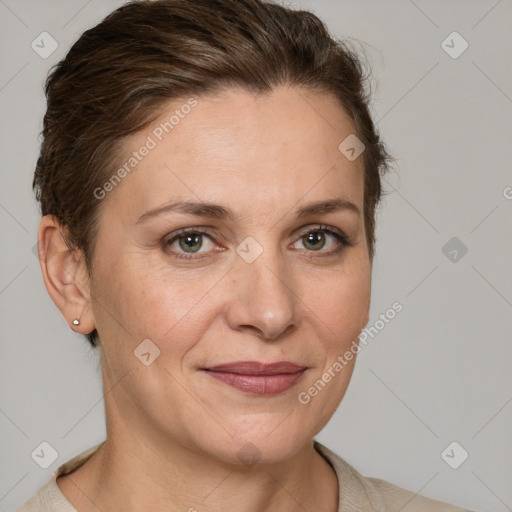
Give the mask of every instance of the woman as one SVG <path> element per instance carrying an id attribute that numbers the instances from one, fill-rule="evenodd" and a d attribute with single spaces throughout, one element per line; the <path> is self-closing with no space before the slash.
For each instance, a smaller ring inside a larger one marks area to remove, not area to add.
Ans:
<path id="1" fill-rule="evenodd" d="M 454 511 L 462 509 L 425 498 L 378 479 L 366 478 L 314 438 L 335 412 L 349 384 L 356 357 L 339 362 L 339 355 L 348 353 L 368 321 L 374 240 L 374 214 L 381 192 L 380 177 L 391 160 L 370 118 L 361 65 L 350 47 L 332 39 L 316 16 L 255 0 L 159 0 L 127 3 L 81 37 L 48 78 L 42 149 L 33 181 L 43 216 L 39 227 L 39 254 L 44 282 L 51 297 L 72 328 L 100 350 L 106 412 L 107 440 L 60 466 L 45 486 L 19 510 L 28 511 L 242 510 L 247 511 Z"/>

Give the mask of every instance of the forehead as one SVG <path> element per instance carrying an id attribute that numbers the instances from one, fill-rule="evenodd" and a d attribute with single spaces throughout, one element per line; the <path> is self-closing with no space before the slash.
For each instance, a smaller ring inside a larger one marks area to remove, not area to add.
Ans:
<path id="1" fill-rule="evenodd" d="M 362 206 L 363 196 L 364 166 L 362 155 L 351 162 L 339 149 L 340 144 L 355 132 L 351 119 L 333 95 L 284 86 L 260 95 L 238 89 L 228 89 L 214 95 L 195 96 L 169 102 L 162 107 L 160 117 L 150 125 L 124 142 L 121 161 L 137 160 L 116 193 L 115 201 L 128 202 L 134 214 L 145 208 L 155 207 L 174 198 L 229 203 L 243 209 L 270 211 L 280 210 L 301 200 L 313 201 L 333 197 L 343 197 Z"/>

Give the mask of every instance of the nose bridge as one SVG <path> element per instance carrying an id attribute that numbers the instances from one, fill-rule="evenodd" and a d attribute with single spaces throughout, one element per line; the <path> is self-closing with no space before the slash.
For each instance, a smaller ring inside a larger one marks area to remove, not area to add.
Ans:
<path id="1" fill-rule="evenodd" d="M 233 329 L 245 329 L 254 328 L 261 332 L 266 339 L 274 339 L 291 326 L 297 323 L 297 304 L 298 298 L 293 288 L 292 277 L 288 269 L 281 247 L 272 242 L 272 238 L 267 231 L 266 236 L 258 235 L 258 240 L 254 237 L 248 237 L 242 241 L 237 248 L 238 257 L 235 262 L 234 285 L 239 290 L 233 290 L 233 297 L 237 303 L 231 303 L 228 318 Z"/>

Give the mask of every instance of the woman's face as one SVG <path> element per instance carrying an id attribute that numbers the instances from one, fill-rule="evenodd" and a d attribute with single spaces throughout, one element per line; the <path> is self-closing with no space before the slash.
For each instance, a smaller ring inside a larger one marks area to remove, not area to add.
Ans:
<path id="1" fill-rule="evenodd" d="M 246 453 L 264 461 L 283 460 L 293 455 L 325 425 L 344 395 L 353 370 L 354 358 L 340 370 L 335 361 L 351 347 L 368 320 L 371 272 L 363 215 L 363 157 L 349 159 L 337 148 L 354 130 L 349 117 L 332 96 L 281 86 L 263 96 L 229 88 L 220 94 L 170 103 L 158 121 L 126 141 L 120 167 L 133 158 L 122 181 L 114 185 L 103 200 L 90 289 L 94 319 L 99 334 L 106 390 L 106 410 L 112 432 L 149 443 L 176 443 L 228 462 L 241 463 Z"/>

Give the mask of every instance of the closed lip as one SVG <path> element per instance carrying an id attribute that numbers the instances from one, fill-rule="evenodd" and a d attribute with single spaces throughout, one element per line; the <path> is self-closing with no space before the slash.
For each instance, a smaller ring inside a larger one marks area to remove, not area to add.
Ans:
<path id="1" fill-rule="evenodd" d="M 286 361 L 281 361 L 273 363 L 264 363 L 256 361 L 236 361 L 213 366 L 201 369 L 206 371 L 232 373 L 244 375 L 272 375 L 293 374 L 304 370 L 308 367 L 305 366 Z"/>

